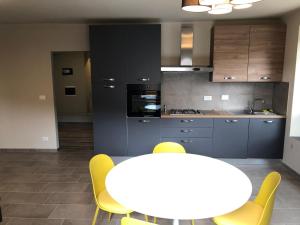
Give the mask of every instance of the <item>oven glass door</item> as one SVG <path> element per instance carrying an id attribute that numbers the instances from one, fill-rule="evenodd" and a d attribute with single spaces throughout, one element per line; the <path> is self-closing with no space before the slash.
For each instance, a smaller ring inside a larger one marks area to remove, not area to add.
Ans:
<path id="1" fill-rule="evenodd" d="M 138 90 L 134 91 L 130 91 L 128 94 L 128 108 L 127 113 L 128 117 L 160 117 L 161 107 L 160 102 L 161 104 L 160 95 L 160 91 L 152 90 Z"/>

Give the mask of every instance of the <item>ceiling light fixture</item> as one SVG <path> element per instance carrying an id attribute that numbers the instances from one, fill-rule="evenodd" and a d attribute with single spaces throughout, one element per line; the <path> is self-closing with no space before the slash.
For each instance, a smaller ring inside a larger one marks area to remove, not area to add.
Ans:
<path id="1" fill-rule="evenodd" d="M 182 10 L 190 12 L 206 12 L 212 9 L 210 8 L 212 7 L 201 5 L 199 4 L 199 0 L 182 0 Z"/>
<path id="2" fill-rule="evenodd" d="M 207 12 L 210 14 L 218 15 L 221 14 L 226 14 L 230 13 L 235 9 L 239 10 L 242 9 L 246 9 L 252 7 L 254 2 L 255 3 L 263 0 L 182 0 L 182 10 L 184 10 L 190 12 Z"/>

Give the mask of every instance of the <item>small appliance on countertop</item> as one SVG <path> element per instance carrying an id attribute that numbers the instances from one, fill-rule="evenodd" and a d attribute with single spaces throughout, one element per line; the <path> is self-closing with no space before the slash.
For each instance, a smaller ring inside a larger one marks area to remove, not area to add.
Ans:
<path id="1" fill-rule="evenodd" d="M 203 115 L 212 114 L 216 112 L 213 110 L 202 110 L 196 109 L 198 110 L 194 109 L 170 109 L 167 114 L 172 115 Z"/>

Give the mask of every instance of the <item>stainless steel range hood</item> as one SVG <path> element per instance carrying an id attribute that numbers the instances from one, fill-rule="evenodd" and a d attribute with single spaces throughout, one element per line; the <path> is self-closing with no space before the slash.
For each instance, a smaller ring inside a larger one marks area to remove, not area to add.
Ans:
<path id="1" fill-rule="evenodd" d="M 212 67 L 206 66 L 197 66 L 193 65 L 193 46 L 194 42 L 193 25 L 182 25 L 181 32 L 181 46 L 180 65 L 176 66 L 163 66 L 161 67 L 161 71 L 166 72 L 211 72 L 213 71 Z"/>

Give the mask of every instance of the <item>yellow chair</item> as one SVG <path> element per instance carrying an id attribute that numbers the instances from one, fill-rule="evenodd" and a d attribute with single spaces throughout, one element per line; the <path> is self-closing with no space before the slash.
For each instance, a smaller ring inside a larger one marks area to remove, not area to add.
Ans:
<path id="1" fill-rule="evenodd" d="M 156 224 L 148 222 L 144 222 L 144 221 L 132 218 L 127 217 L 123 217 L 121 220 L 121 225 L 156 225 Z"/>
<path id="2" fill-rule="evenodd" d="M 92 225 L 96 224 L 97 217 L 100 209 L 109 213 L 109 221 L 113 213 L 118 214 L 124 214 L 129 217 L 132 211 L 124 207 L 115 201 L 109 194 L 106 190 L 105 185 L 105 180 L 108 173 L 114 166 L 112 159 L 108 156 L 104 154 L 100 154 L 93 157 L 90 161 L 89 165 L 90 173 L 92 181 L 94 195 L 97 207 L 95 213 L 93 220 Z"/>
<path id="3" fill-rule="evenodd" d="M 257 196 L 254 201 L 249 201 L 243 206 L 239 209 L 235 211 L 228 214 L 222 216 L 216 217 L 212 220 L 218 225 L 269 225 L 271 218 L 274 205 L 276 191 L 279 185 L 281 180 L 281 175 L 277 172 L 270 172 L 264 180 Z"/>
<path id="4" fill-rule="evenodd" d="M 180 144 L 173 142 L 162 142 L 155 146 L 153 150 L 153 153 L 186 153 L 185 148 Z"/>

